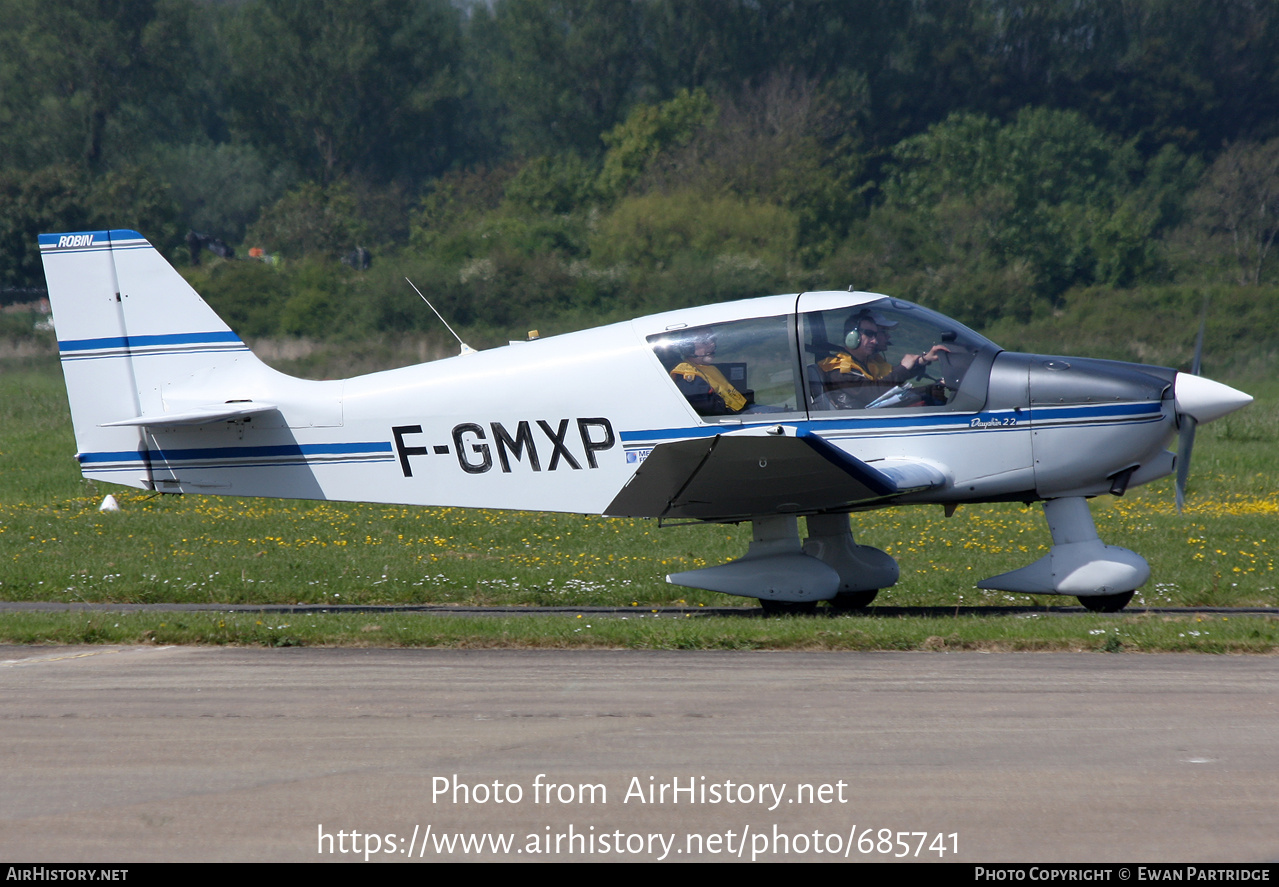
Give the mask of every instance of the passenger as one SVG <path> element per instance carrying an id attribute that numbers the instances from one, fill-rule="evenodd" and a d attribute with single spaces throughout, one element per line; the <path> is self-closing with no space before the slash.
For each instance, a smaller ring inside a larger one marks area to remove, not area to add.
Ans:
<path id="1" fill-rule="evenodd" d="M 741 412 L 748 405 L 748 399 L 735 388 L 712 362 L 716 352 L 716 340 L 713 332 L 705 331 L 680 344 L 682 361 L 670 371 L 678 387 L 700 415 L 723 415 Z"/>
<path id="2" fill-rule="evenodd" d="M 950 353 L 944 345 L 934 345 L 924 354 L 904 354 L 898 366 L 892 366 L 882 354 L 891 342 L 889 330 L 898 324 L 868 310 L 864 310 L 849 317 L 845 324 L 844 346 L 818 362 L 828 398 L 836 409 L 858 409 L 866 406 L 887 390 L 922 375 L 927 365 L 937 360 L 942 353 Z"/>

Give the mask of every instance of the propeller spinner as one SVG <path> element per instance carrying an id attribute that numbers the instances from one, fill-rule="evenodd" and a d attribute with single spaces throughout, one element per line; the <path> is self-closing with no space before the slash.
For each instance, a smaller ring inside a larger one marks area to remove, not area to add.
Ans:
<path id="1" fill-rule="evenodd" d="M 1253 399 L 1250 395 L 1228 386 L 1192 373 L 1177 373 L 1174 385 L 1175 407 L 1180 427 L 1176 484 L 1176 500 L 1178 514 L 1184 509 L 1185 493 L 1197 424 L 1209 422 L 1235 411 L 1251 403 Z M 1196 371 L 1199 364 L 1198 353 L 1194 364 Z"/>

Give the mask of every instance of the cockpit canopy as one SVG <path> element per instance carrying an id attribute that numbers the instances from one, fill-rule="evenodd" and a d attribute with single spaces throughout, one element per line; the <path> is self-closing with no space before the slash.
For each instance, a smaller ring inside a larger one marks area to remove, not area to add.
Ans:
<path id="1" fill-rule="evenodd" d="M 890 410 L 977 411 L 985 404 L 990 367 L 1000 347 L 950 318 L 905 301 L 861 293 L 810 293 L 796 298 L 797 312 L 690 326 L 675 324 L 646 339 L 676 387 L 698 414 L 708 421 L 721 422 L 749 416 L 754 420 L 839 417 L 859 412 Z"/>

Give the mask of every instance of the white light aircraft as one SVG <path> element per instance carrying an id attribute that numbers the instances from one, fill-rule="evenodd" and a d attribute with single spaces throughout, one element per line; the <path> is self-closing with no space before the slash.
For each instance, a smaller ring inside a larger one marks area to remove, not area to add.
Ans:
<path id="1" fill-rule="evenodd" d="M 1182 491 L 1194 427 L 1247 405 L 1249 395 L 1191 373 L 1119 362 L 1011 353 L 947 317 L 901 300 L 862 292 L 807 292 L 692 308 L 339 381 L 306 381 L 265 366 L 147 241 L 134 231 L 112 230 L 39 237 L 84 477 L 168 493 L 195 493 L 569 512 L 707 522 L 751 522 L 754 537 L 743 558 L 666 577 L 671 583 L 758 598 L 768 612 L 807 611 L 824 599 L 837 608 L 861 608 L 898 579 L 898 565 L 886 552 L 853 541 L 848 513 L 894 505 L 1015 501 L 1042 502 L 1053 543 L 1050 552 L 1028 566 L 983 581 L 980 588 L 1073 596 L 1092 611 L 1118 611 L 1149 577 L 1149 566 L 1138 554 L 1100 542 L 1086 500 L 1167 476 L 1178 460 L 1167 448 L 1180 428 L 1183 452 L 1177 490 Z"/>

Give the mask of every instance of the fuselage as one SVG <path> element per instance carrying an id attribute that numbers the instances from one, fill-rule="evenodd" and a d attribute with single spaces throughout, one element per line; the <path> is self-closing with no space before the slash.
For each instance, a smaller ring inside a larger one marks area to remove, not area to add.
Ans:
<path id="1" fill-rule="evenodd" d="M 235 396 L 278 404 L 278 412 L 210 426 L 151 426 L 145 457 L 115 459 L 80 453 L 86 475 L 173 492 L 195 492 L 592 513 L 603 513 L 656 445 L 777 424 L 819 436 L 862 461 L 917 460 L 943 471 L 947 483 L 891 501 L 914 502 L 1021 500 L 1098 494 L 1152 480 L 1173 470 L 1173 456 L 1165 450 L 1177 424 L 1171 396 L 1176 371 L 1121 363 L 1008 353 L 954 321 L 905 302 L 867 293 L 806 293 L 694 308 L 341 381 L 311 382 L 286 377 L 252 361 L 169 383 L 152 412 Z M 944 345 L 943 361 L 887 402 L 837 409 L 822 393 L 821 354 L 837 353 L 846 317 L 876 315 L 897 339 L 880 356 L 895 365 L 904 353 Z M 751 400 L 745 408 L 712 408 L 681 387 L 695 336 L 718 343 L 711 362 Z"/>

